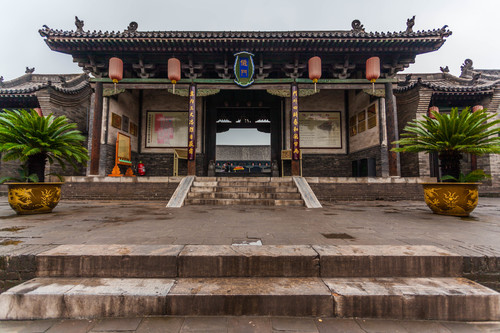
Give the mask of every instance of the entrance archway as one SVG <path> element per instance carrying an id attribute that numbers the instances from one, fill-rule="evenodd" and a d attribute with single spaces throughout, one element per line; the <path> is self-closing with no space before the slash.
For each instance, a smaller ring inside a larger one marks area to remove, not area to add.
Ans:
<path id="1" fill-rule="evenodd" d="M 207 98 L 206 113 L 206 123 L 207 143 L 206 147 L 207 161 L 215 161 L 215 170 L 217 175 L 238 176 L 270 176 L 272 161 L 278 161 L 280 154 L 282 139 L 282 127 L 281 98 L 270 95 L 265 91 L 255 90 L 248 90 L 242 91 L 228 90 Z M 225 144 L 228 138 L 231 144 Z M 260 144 L 256 145 L 258 139 Z"/>

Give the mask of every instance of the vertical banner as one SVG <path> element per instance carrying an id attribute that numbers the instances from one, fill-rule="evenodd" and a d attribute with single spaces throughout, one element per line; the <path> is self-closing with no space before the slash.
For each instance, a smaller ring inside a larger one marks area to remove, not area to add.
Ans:
<path id="1" fill-rule="evenodd" d="M 189 105 L 188 128 L 188 160 L 195 160 L 196 152 L 196 87 L 194 84 L 189 87 Z"/>
<path id="2" fill-rule="evenodd" d="M 291 125 L 292 133 L 292 160 L 299 160 L 300 158 L 299 130 L 299 121 L 298 98 L 298 87 L 294 83 L 291 87 L 291 102 L 292 110 L 291 117 L 292 127 Z"/>

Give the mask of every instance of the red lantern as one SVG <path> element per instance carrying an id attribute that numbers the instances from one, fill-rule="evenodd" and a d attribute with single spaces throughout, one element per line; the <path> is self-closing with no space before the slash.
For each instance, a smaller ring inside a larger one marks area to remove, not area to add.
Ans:
<path id="1" fill-rule="evenodd" d="M 482 105 L 475 105 L 472 109 L 472 113 L 476 112 L 477 111 L 483 110 L 484 109 Z"/>
<path id="2" fill-rule="evenodd" d="M 43 117 L 43 113 L 41 108 L 34 108 L 34 109 L 37 113 L 39 116 Z"/>
<path id="3" fill-rule="evenodd" d="M 109 78 L 113 81 L 115 89 L 115 93 L 116 91 L 116 85 L 123 77 L 123 61 L 118 58 L 114 57 L 109 59 Z"/>
<path id="4" fill-rule="evenodd" d="M 436 119 L 433 113 L 432 115 L 432 111 L 433 112 L 439 113 L 439 108 L 436 106 L 431 106 L 430 108 L 429 106 L 428 113 L 428 117 L 432 119 Z"/>
<path id="5" fill-rule="evenodd" d="M 179 60 L 175 58 L 170 58 L 168 61 L 168 77 L 171 81 L 173 85 L 173 92 L 175 95 L 175 83 L 181 79 L 181 64 Z"/>
<path id="6" fill-rule="evenodd" d="M 321 77 L 321 58 L 317 56 L 316 56 L 309 59 L 308 64 L 309 78 L 313 81 L 314 85 L 315 93 L 316 91 L 316 84 Z"/>
<path id="7" fill-rule="evenodd" d="M 374 84 L 376 81 L 380 76 L 380 58 L 378 57 L 370 57 L 366 62 L 366 79 L 370 81 L 372 84 L 372 88 L 374 92 Z"/>

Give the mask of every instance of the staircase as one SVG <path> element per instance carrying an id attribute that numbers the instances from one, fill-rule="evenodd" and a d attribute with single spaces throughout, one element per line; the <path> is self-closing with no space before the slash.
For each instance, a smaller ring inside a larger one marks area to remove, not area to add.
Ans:
<path id="1" fill-rule="evenodd" d="M 196 177 L 185 201 L 186 205 L 249 205 L 272 206 L 305 206 L 297 187 L 291 178 L 249 177 Z"/>
<path id="2" fill-rule="evenodd" d="M 216 315 L 349 317 L 433 320 L 471 321 L 500 320 L 500 294 L 476 283 L 460 277 L 463 265 L 462 257 L 432 246 L 317 246 L 299 245 L 277 246 L 183 245 L 62 245 L 36 256 L 38 277 L 15 287 L 0 295 L 0 319 L 18 319 L 121 317 L 160 315 L 203 316 Z"/>

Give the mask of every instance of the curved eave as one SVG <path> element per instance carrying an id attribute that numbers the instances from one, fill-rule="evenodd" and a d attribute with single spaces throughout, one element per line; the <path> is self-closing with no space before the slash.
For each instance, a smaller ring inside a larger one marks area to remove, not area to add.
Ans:
<path id="1" fill-rule="evenodd" d="M 397 87 L 395 90 L 396 93 L 402 93 L 413 89 L 419 87 L 417 86 L 422 86 L 433 90 L 434 93 L 439 94 L 458 94 L 456 95 L 465 94 L 488 94 L 492 93 L 496 85 L 495 83 L 490 85 L 480 86 L 439 86 L 439 85 L 427 82 L 414 82 L 406 86 Z"/>
<path id="2" fill-rule="evenodd" d="M 77 87 L 71 88 L 66 88 L 55 85 L 50 85 L 46 83 L 31 87 L 27 88 L 11 89 L 0 89 L 0 97 L 19 96 L 35 96 L 34 93 L 45 88 L 50 87 L 57 91 L 65 94 L 69 94 L 74 95 L 79 93 L 85 89 L 90 87 L 90 84 L 87 80 L 87 82 Z"/>
<path id="3" fill-rule="evenodd" d="M 252 38 L 206 39 L 174 38 L 120 38 L 56 37 L 48 36 L 45 40 L 50 49 L 63 53 L 88 52 L 181 52 L 201 53 L 222 52 L 237 52 L 244 49 L 250 52 L 381 52 L 402 52 L 419 54 L 434 51 L 440 48 L 445 41 L 443 36 L 406 38 L 399 37 L 395 38 L 332 38 L 324 39 L 300 38 L 296 39 L 268 38 L 264 39 Z"/>

